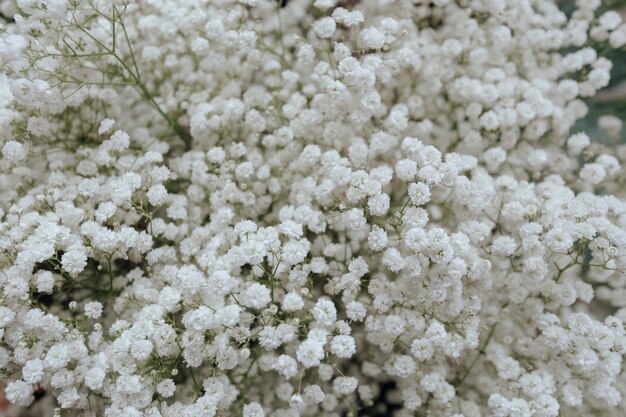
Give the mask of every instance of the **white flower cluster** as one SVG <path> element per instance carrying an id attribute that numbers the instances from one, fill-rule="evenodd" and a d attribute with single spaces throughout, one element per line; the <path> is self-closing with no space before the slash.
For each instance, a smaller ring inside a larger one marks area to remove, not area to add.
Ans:
<path id="1" fill-rule="evenodd" d="M 626 227 L 625 146 L 615 142 L 623 123 L 612 115 L 601 118 L 602 141 L 572 128 L 588 112 L 586 101 L 609 83 L 612 64 L 602 53 L 626 46 L 626 26 L 617 12 L 603 10 L 600 0 L 578 0 L 575 10 L 565 15 L 551 0 L 215 0 L 2 0 L 0 10 L 7 19 L 0 35 L 0 354 L 0 368 L 7 399 L 18 406 L 47 403 L 47 415 L 105 417 L 320 416 L 567 417 L 626 415 Z"/>

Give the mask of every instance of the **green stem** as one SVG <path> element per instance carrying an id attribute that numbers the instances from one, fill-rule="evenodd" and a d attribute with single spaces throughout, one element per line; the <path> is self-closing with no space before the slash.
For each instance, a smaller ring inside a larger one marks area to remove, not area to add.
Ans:
<path id="1" fill-rule="evenodd" d="M 112 23 L 114 23 L 117 15 L 121 27 L 130 53 L 134 69 L 134 72 L 117 53 L 115 39 L 112 48 L 110 48 L 99 40 L 86 30 L 77 24 L 78 29 L 88 36 L 110 55 L 114 57 L 127 72 L 135 83 L 135 86 L 143 97 L 161 116 L 168 124 L 168 125 L 185 144 L 186 149 L 190 149 L 191 145 L 191 138 L 175 119 L 169 116 L 158 104 L 143 82 L 140 73 L 128 35 L 123 21 L 119 12 L 114 6 L 113 16 L 111 17 Z M 113 29 L 116 26 L 113 24 Z"/>
<path id="2" fill-rule="evenodd" d="M 478 353 L 475 357 L 470 364 L 468 368 L 460 379 L 453 385 L 458 389 L 465 381 L 477 363 L 481 356 L 485 354 L 485 350 L 493 335 L 494 334 L 497 323 L 492 325 L 486 339 L 481 346 Z"/>
<path id="3" fill-rule="evenodd" d="M 111 258 L 109 255 L 108 260 L 108 265 L 109 283 L 109 288 L 112 293 L 113 291 L 113 275 Z"/>
<path id="4" fill-rule="evenodd" d="M 201 391 L 199 387 L 192 367 L 189 367 L 189 371 L 191 376 L 194 387 L 195 391 L 196 389 L 196 394 L 199 396 L 201 392 Z"/>

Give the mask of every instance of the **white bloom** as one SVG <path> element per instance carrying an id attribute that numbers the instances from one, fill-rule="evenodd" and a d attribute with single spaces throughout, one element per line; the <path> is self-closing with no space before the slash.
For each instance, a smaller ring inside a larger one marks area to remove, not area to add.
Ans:
<path id="1" fill-rule="evenodd" d="M 48 351 L 45 357 L 44 362 L 45 366 L 49 368 L 56 369 L 61 368 L 65 366 L 69 363 L 71 359 L 67 346 L 63 344 L 54 344 Z"/>
<path id="2" fill-rule="evenodd" d="M 165 203 L 167 199 L 168 194 L 166 188 L 161 184 L 157 184 L 150 187 L 147 192 L 146 195 L 151 205 L 155 206 L 159 206 Z"/>
<path id="3" fill-rule="evenodd" d="M 412 342 L 411 347 L 411 353 L 420 361 L 425 361 L 430 360 L 434 352 L 434 348 L 432 342 L 428 340 L 424 339 L 417 339 Z"/>
<path id="4" fill-rule="evenodd" d="M 38 292 L 44 293 L 48 293 L 52 291 L 55 283 L 54 276 L 50 271 L 39 271 L 36 275 L 36 286 Z"/>
<path id="5" fill-rule="evenodd" d="M 356 353 L 356 345 L 353 337 L 344 335 L 339 335 L 332 338 L 330 345 L 330 350 L 332 354 L 340 358 L 349 358 Z"/>
<path id="6" fill-rule="evenodd" d="M 296 353 L 297 359 L 305 368 L 309 368 L 318 366 L 321 362 L 324 356 L 324 352 L 323 345 L 319 342 L 314 340 L 308 339 L 301 343 Z"/>
<path id="7" fill-rule="evenodd" d="M 310 385 L 304 388 L 304 393 L 305 399 L 314 404 L 320 404 L 324 399 L 325 395 L 321 388 L 317 385 Z"/>
<path id="8" fill-rule="evenodd" d="M 336 27 L 336 23 L 333 18 L 329 17 L 325 17 L 320 20 L 316 21 L 313 26 L 315 32 L 318 37 L 323 38 L 328 38 L 332 37 L 332 36 L 335 31 Z"/>
<path id="9" fill-rule="evenodd" d="M 385 45 L 386 40 L 385 34 L 376 28 L 370 27 L 362 30 L 360 36 L 362 41 L 367 48 L 374 49 L 380 49 Z"/>
<path id="10" fill-rule="evenodd" d="M 618 10 L 598 0 L 567 1 L 441 0 L 415 2 L 315 0 L 306 6 L 294 1 L 144 1 L 109 9 L 97 2 L 20 0 L 3 2 L 3 13 L 14 16 L 0 29 L 0 178 L 0 244 L 2 264 L 0 279 L 0 367 L 5 371 L 7 400 L 28 407 L 40 387 L 47 393 L 41 404 L 106 417 L 209 416 L 238 413 L 246 417 L 313 415 L 342 416 L 356 411 L 431 416 L 555 417 L 561 414 L 623 416 L 623 356 L 626 352 L 626 207 L 623 183 L 626 148 L 620 143 L 623 127 L 609 85 L 626 39 L 626 27 Z M 580 131 L 596 119 L 598 130 Z"/>
<path id="11" fill-rule="evenodd" d="M 12 403 L 21 406 L 26 407 L 30 405 L 34 400 L 33 389 L 32 385 L 28 383 L 21 380 L 9 382 L 4 391 L 7 399 Z"/>
<path id="12" fill-rule="evenodd" d="M 417 164 L 415 161 L 408 159 L 403 159 L 398 161 L 395 168 L 397 174 L 399 178 L 405 181 L 412 181 L 417 173 Z"/>
<path id="13" fill-rule="evenodd" d="M 83 248 L 77 247 L 78 248 L 73 248 L 63 254 L 61 260 L 61 264 L 64 270 L 69 273 L 73 277 L 78 276 L 84 269 L 87 265 L 87 256 Z"/>
<path id="14" fill-rule="evenodd" d="M 30 384 L 34 384 L 40 381 L 44 375 L 44 366 L 43 362 L 39 359 L 33 359 L 26 362 L 22 370 L 22 374 L 24 381 Z"/>
<path id="15" fill-rule="evenodd" d="M 165 398 L 168 398 L 174 395 L 176 389 L 176 385 L 172 379 L 165 379 L 163 380 L 157 384 L 156 389 L 159 395 Z"/>
<path id="16" fill-rule="evenodd" d="M 300 310 L 305 305 L 302 299 L 297 293 L 293 292 L 288 292 L 284 297 L 282 301 L 282 308 L 286 311 L 291 312 Z"/>
<path id="17" fill-rule="evenodd" d="M 113 119 L 109 118 L 104 118 L 100 123 L 98 130 L 98 134 L 101 135 L 110 132 L 110 131 L 116 122 Z"/>
<path id="18" fill-rule="evenodd" d="M 94 301 L 85 304 L 84 308 L 85 314 L 88 318 L 96 319 L 100 318 L 101 315 L 103 310 L 103 306 L 100 302 Z"/>
<path id="19" fill-rule="evenodd" d="M 357 387 L 358 383 L 357 379 L 353 377 L 345 377 L 341 376 L 343 377 L 338 377 L 333 380 L 333 390 L 340 394 L 346 395 L 351 393 L 355 391 Z"/>
<path id="20" fill-rule="evenodd" d="M 265 307 L 271 301 L 270 290 L 262 284 L 257 283 L 253 283 L 242 292 L 240 301 L 246 306 L 258 309 Z"/>
<path id="21" fill-rule="evenodd" d="M 325 298 L 321 298 L 314 306 L 312 310 L 312 314 L 315 320 L 321 325 L 329 327 L 334 325 L 336 320 L 337 312 L 336 308 L 332 301 Z"/>
<path id="22" fill-rule="evenodd" d="M 426 203 L 430 200 L 431 193 L 429 188 L 426 184 L 422 183 L 411 183 L 408 187 L 409 196 L 413 205 L 417 206 L 422 205 Z"/>
<path id="23" fill-rule="evenodd" d="M 246 404 L 243 408 L 243 417 L 265 417 L 265 415 L 264 411 L 262 407 L 259 403 L 253 402 L 252 403 Z"/>
<path id="24" fill-rule="evenodd" d="M 26 156 L 26 151 L 23 145 L 15 140 L 10 140 L 12 141 L 7 141 L 4 145 L 2 149 L 2 154 L 5 159 L 11 162 L 17 163 L 25 160 Z"/>
<path id="25" fill-rule="evenodd" d="M 276 361 L 274 365 L 274 369 L 286 379 L 288 380 L 296 376 L 298 370 L 296 361 L 291 357 L 287 355 L 280 355 Z"/>
<path id="26" fill-rule="evenodd" d="M 567 143 L 568 149 L 572 154 L 577 155 L 590 144 L 590 140 L 588 136 L 583 132 L 573 135 L 567 139 Z"/>
<path id="27" fill-rule="evenodd" d="M 98 367 L 93 367 L 88 370 L 85 375 L 85 383 L 90 389 L 95 390 L 99 389 L 102 385 L 104 381 L 106 374 L 104 370 Z"/>

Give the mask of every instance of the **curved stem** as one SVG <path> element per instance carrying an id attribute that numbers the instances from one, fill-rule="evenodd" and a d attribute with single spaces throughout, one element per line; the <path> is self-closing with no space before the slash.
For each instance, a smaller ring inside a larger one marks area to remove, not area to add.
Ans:
<path id="1" fill-rule="evenodd" d="M 478 353 L 475 357 L 470 364 L 468 368 L 465 372 L 458 380 L 454 385 L 458 389 L 465 381 L 477 363 L 480 358 L 485 352 L 485 350 L 493 335 L 494 334 L 497 323 L 492 325 L 486 339 L 481 346 Z"/>

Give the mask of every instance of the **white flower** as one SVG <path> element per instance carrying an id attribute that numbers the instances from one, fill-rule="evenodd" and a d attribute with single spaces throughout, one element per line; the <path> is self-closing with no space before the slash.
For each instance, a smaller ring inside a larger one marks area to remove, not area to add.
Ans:
<path id="1" fill-rule="evenodd" d="M 413 205 L 418 206 L 422 205 L 426 203 L 430 200 L 431 193 L 429 188 L 426 184 L 422 183 L 411 183 L 408 187 L 409 198 L 410 198 Z"/>
<path id="2" fill-rule="evenodd" d="M 414 374 L 416 370 L 416 365 L 414 361 L 410 356 L 406 355 L 397 355 L 393 360 L 390 371 L 388 372 L 401 378 L 408 378 Z"/>
<path id="3" fill-rule="evenodd" d="M 129 135 L 125 132 L 121 130 L 116 130 L 111 136 L 109 140 L 105 142 L 107 150 L 114 152 L 121 152 L 129 147 L 130 140 Z"/>
<path id="4" fill-rule="evenodd" d="M 286 243 L 283 247 L 281 252 L 281 256 L 282 260 L 291 265 L 296 265 L 304 261 L 308 253 L 310 245 L 307 240 L 302 240 L 294 241 L 290 241 Z"/>
<path id="5" fill-rule="evenodd" d="M 252 403 L 246 404 L 243 408 L 243 417 L 265 417 L 265 415 L 264 411 L 262 407 L 259 403 L 253 402 Z"/>
<path id="6" fill-rule="evenodd" d="M 282 307 L 285 311 L 292 312 L 300 310 L 305 305 L 302 299 L 297 293 L 293 292 L 288 292 L 284 297 L 282 301 Z"/>
<path id="7" fill-rule="evenodd" d="M 400 252 L 395 248 L 387 248 L 383 254 L 382 261 L 383 265 L 387 267 L 393 272 L 397 272 L 401 270 L 405 267 L 406 263 L 404 258 Z"/>
<path id="8" fill-rule="evenodd" d="M 316 7 L 323 10 L 327 10 L 335 6 L 336 2 L 336 0 L 315 0 L 314 4 L 313 2 L 314 7 Z"/>
<path id="9" fill-rule="evenodd" d="M 415 161 L 408 159 L 403 159 L 398 161 L 395 168 L 397 174 L 399 178 L 405 181 L 412 181 L 417 173 L 417 164 Z"/>
<path id="10" fill-rule="evenodd" d="M 321 38 L 331 38 L 336 28 L 336 23 L 334 19 L 330 17 L 324 17 L 314 23 L 313 28 L 317 36 Z"/>
<path id="11" fill-rule="evenodd" d="M 386 37 L 385 34 L 376 28 L 372 27 L 362 29 L 360 36 L 362 41 L 367 48 L 374 49 L 381 49 L 384 45 L 386 41 Z"/>
<path id="12" fill-rule="evenodd" d="M 380 193 L 373 196 L 368 199 L 368 208 L 371 215 L 378 216 L 384 216 L 387 212 L 389 208 L 390 203 L 390 199 L 388 195 L 384 193 Z"/>
<path id="13" fill-rule="evenodd" d="M 405 329 L 405 320 L 401 317 L 397 315 L 389 315 L 385 320 L 384 324 L 384 328 L 386 332 L 392 336 L 397 337 L 403 333 Z"/>
<path id="14" fill-rule="evenodd" d="M 168 398 L 174 395 L 176 388 L 176 386 L 173 380 L 168 378 L 163 380 L 157 384 L 156 389 L 159 395 L 163 397 L 164 398 Z"/>
<path id="15" fill-rule="evenodd" d="M 271 301 L 270 290 L 262 284 L 257 283 L 253 283 L 242 292 L 240 301 L 245 306 L 254 308 L 259 309 L 265 307 Z"/>
<path id="16" fill-rule="evenodd" d="M 287 355 L 280 355 L 276 361 L 274 365 L 274 369 L 286 379 L 288 380 L 296 376 L 298 370 L 296 361 L 291 357 Z"/>
<path id="17" fill-rule="evenodd" d="M 34 400 L 33 389 L 32 385 L 24 381 L 20 380 L 16 380 L 8 383 L 4 391 L 7 399 L 10 402 L 20 406 L 25 407 L 29 406 Z"/>
<path id="18" fill-rule="evenodd" d="M 411 353 L 420 361 L 425 361 L 430 360 L 434 352 L 434 348 L 432 342 L 428 340 L 424 339 L 415 339 L 411 345 Z"/>
<path id="19" fill-rule="evenodd" d="M 492 243 L 492 253 L 503 256 L 511 256 L 515 252 L 516 248 L 516 243 L 514 239 L 508 236 L 498 236 Z"/>
<path id="20" fill-rule="evenodd" d="M 94 301 L 85 304 L 84 308 L 85 314 L 88 318 L 96 319 L 100 318 L 101 315 L 103 310 L 103 306 L 100 302 Z"/>
<path id="21" fill-rule="evenodd" d="M 146 194 L 147 198 L 151 205 L 155 206 L 159 206 L 165 203 L 167 199 L 168 194 L 166 188 L 161 184 L 155 184 L 149 188 Z"/>
<path id="22" fill-rule="evenodd" d="M 101 368 L 97 367 L 92 367 L 86 372 L 85 377 L 85 383 L 89 388 L 93 390 L 97 390 L 101 388 L 103 384 L 106 375 L 105 371 Z"/>
<path id="23" fill-rule="evenodd" d="M 330 345 L 330 350 L 332 354 L 340 358 L 349 358 L 356 353 L 356 345 L 353 337 L 344 335 L 339 335 L 332 338 Z"/>
<path id="24" fill-rule="evenodd" d="M 319 404 L 325 399 L 325 395 L 321 388 L 317 385 L 310 385 L 304 388 L 304 396 L 306 400 L 314 404 Z"/>
<path id="25" fill-rule="evenodd" d="M 624 298 L 626 293 L 626 194 L 622 183 L 626 149 L 620 142 L 623 126 L 609 90 L 619 49 L 626 45 L 626 25 L 615 8 L 598 0 L 521 2 L 501 0 L 412 2 L 315 0 L 306 6 L 297 2 L 150 0 L 108 10 L 93 2 L 19 0 L 19 12 L 0 29 L 0 179 L 0 245 L 2 264 L 0 279 L 0 367 L 5 371 L 7 400 L 28 407 L 39 388 L 61 409 L 111 417 L 242 415 L 246 417 L 316 415 L 340 416 L 372 410 L 400 415 L 523 417 L 594 414 L 621 417 L 626 343 Z M 598 130 L 582 131 L 595 118 Z M 15 15 L 11 1 L 2 11 Z"/>
<path id="26" fill-rule="evenodd" d="M 296 353 L 297 359 L 305 368 L 309 368 L 318 366 L 321 362 L 324 356 L 324 352 L 323 345 L 317 341 L 309 339 L 301 343 Z"/>
<path id="27" fill-rule="evenodd" d="M 153 343 L 149 340 L 140 339 L 135 341 L 131 345 L 130 352 L 132 357 L 140 361 L 144 361 L 144 360 L 148 359 L 153 349 Z"/>
<path id="28" fill-rule="evenodd" d="M 589 163 L 584 165 L 579 174 L 582 181 L 589 184 L 594 185 L 598 184 L 604 180 L 607 174 L 605 168 L 601 164 L 597 163 Z"/>
<path id="29" fill-rule="evenodd" d="M 108 118 L 104 118 L 100 123 L 98 130 L 98 135 L 102 135 L 109 132 L 115 124 L 116 123 L 114 119 Z"/>
<path id="30" fill-rule="evenodd" d="M 7 141 L 4 145 L 2 149 L 2 154 L 5 159 L 11 162 L 18 163 L 23 161 L 26 157 L 26 151 L 21 143 L 14 140 L 10 140 L 12 141 Z"/>
<path id="31" fill-rule="evenodd" d="M 71 358 L 66 345 L 62 344 L 55 344 L 50 348 L 46 354 L 44 361 L 45 366 L 52 369 L 59 369 L 64 367 L 70 362 Z"/>
<path id="32" fill-rule="evenodd" d="M 36 287 L 38 292 L 44 293 L 48 293 L 53 290 L 55 281 L 54 276 L 50 271 L 39 271 L 36 275 Z"/>
<path id="33" fill-rule="evenodd" d="M 483 114 L 480 118 L 480 125 L 485 129 L 490 131 L 495 130 L 500 126 L 500 122 L 497 114 L 493 111 L 488 111 Z"/>
<path id="34" fill-rule="evenodd" d="M 291 409 L 298 413 L 302 412 L 304 410 L 305 406 L 304 400 L 300 394 L 293 394 L 290 399 L 289 401 L 289 405 Z"/>
<path id="35" fill-rule="evenodd" d="M 357 379 L 353 377 L 345 377 L 341 376 L 334 379 L 333 382 L 333 390 L 340 394 L 346 395 L 351 393 L 355 391 L 357 387 L 358 383 Z"/>
<path id="36" fill-rule="evenodd" d="M 365 306 L 361 303 L 357 301 L 351 301 L 346 307 L 346 312 L 348 317 L 352 320 L 357 321 L 361 321 L 365 319 L 367 312 Z"/>
<path id="37" fill-rule="evenodd" d="M 320 298 L 314 306 L 311 312 L 315 320 L 321 325 L 328 327 L 333 326 L 335 323 L 337 315 L 337 311 L 335 306 L 331 300 L 324 298 Z"/>
<path id="38" fill-rule="evenodd" d="M 609 10 L 600 16 L 598 20 L 599 24 L 605 29 L 610 30 L 614 30 L 622 23 L 622 19 L 621 15 L 617 12 L 613 10 Z"/>
<path id="39" fill-rule="evenodd" d="M 44 366 L 43 362 L 39 359 L 31 359 L 25 363 L 22 370 L 22 374 L 24 381 L 30 384 L 34 384 L 38 382 L 43 378 L 44 374 Z"/>
<path id="40" fill-rule="evenodd" d="M 573 135 L 567 139 L 567 143 L 568 149 L 572 154 L 577 155 L 590 144 L 590 140 L 588 136 L 583 132 Z"/>
<path id="41" fill-rule="evenodd" d="M 79 247 L 75 247 L 64 253 L 61 258 L 61 264 L 64 270 L 69 273 L 72 277 L 76 277 L 84 270 L 87 265 L 87 256 L 83 248 Z"/>

